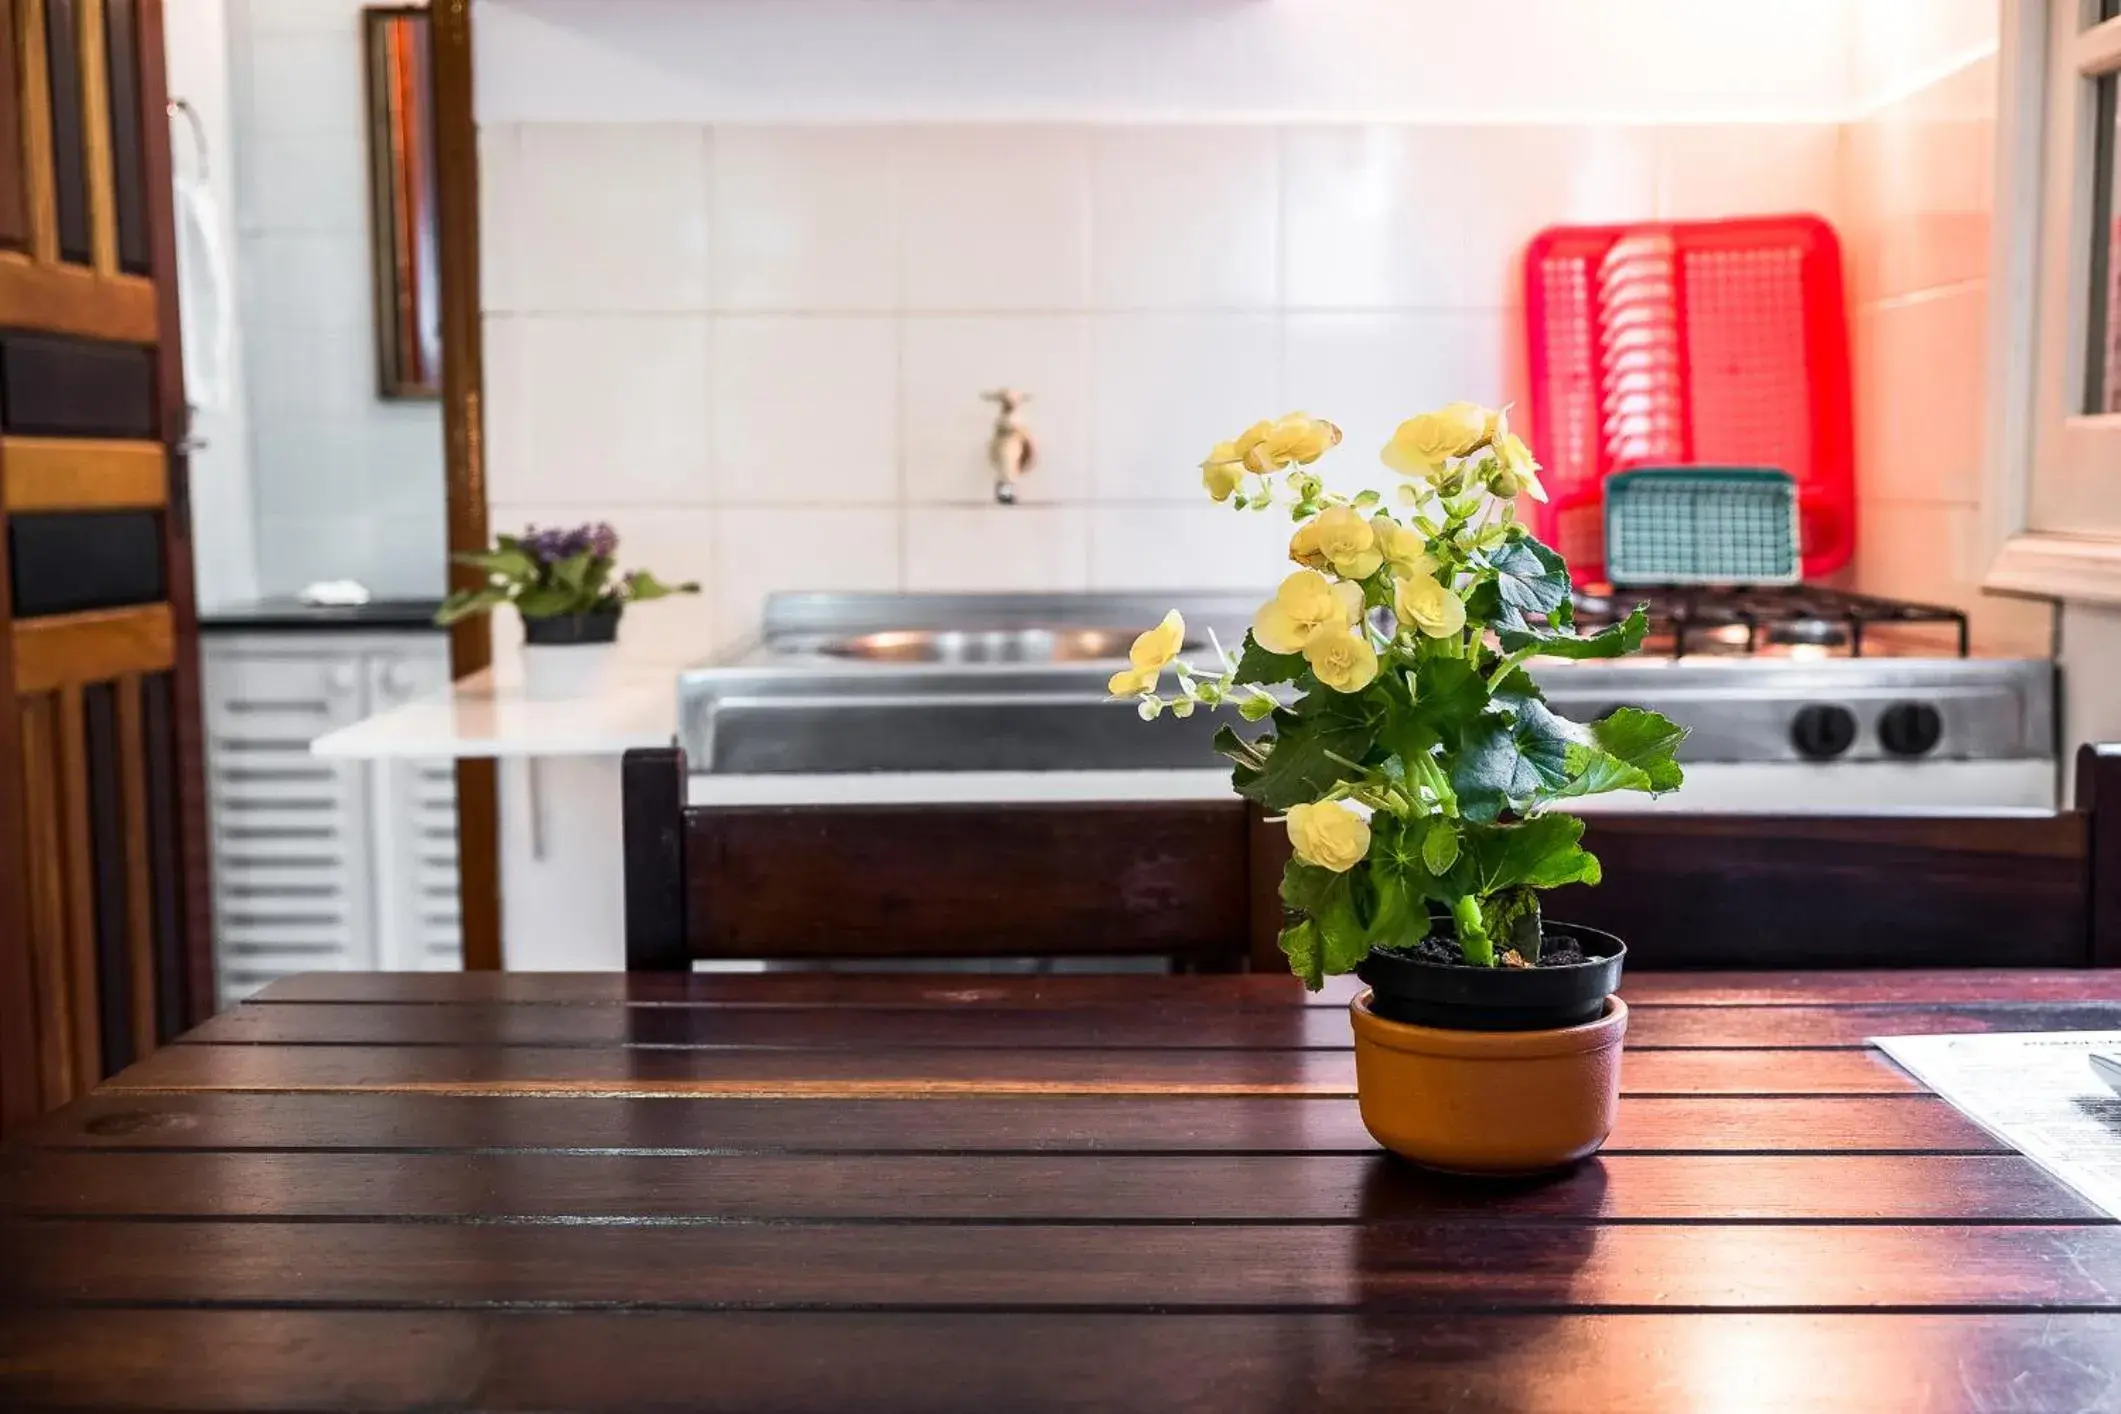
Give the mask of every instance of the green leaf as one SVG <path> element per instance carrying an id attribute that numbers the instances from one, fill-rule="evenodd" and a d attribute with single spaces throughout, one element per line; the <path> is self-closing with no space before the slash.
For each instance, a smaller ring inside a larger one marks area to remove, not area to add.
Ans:
<path id="1" fill-rule="evenodd" d="M 485 612 L 508 601 L 508 590 L 498 587 L 489 587 L 474 591 L 458 591 L 448 596 L 437 611 L 434 621 L 437 625 L 446 626 L 477 613 Z"/>
<path id="2" fill-rule="evenodd" d="M 578 598 L 585 597 L 585 584 L 595 557 L 590 551 L 585 550 L 554 563 L 550 569 L 552 581 Z"/>
<path id="3" fill-rule="evenodd" d="M 498 575 L 512 581 L 525 582 L 534 581 L 537 576 L 537 565 L 530 556 L 514 548 L 508 537 L 502 537 L 502 547 L 492 551 L 459 553 L 451 557 L 455 562 L 475 567 L 491 575 Z"/>
<path id="4" fill-rule="evenodd" d="M 1279 934 L 1278 943 L 1288 960 L 1291 972 L 1301 980 L 1309 991 L 1318 991 L 1322 986 L 1324 977 L 1323 956 L 1323 939 L 1316 923 L 1307 917 L 1286 928 Z"/>
<path id="5" fill-rule="evenodd" d="M 1302 953 L 1290 952 L 1292 968 L 1314 991 L 1324 976 L 1351 972 L 1371 948 L 1367 929 L 1355 903 L 1355 872 L 1337 873 L 1292 860 L 1285 867 L 1282 888 L 1283 901 L 1307 919 L 1312 932 L 1299 938 Z M 1300 932 L 1301 925 L 1282 934 L 1284 951 L 1289 951 L 1291 934 Z"/>
<path id="6" fill-rule="evenodd" d="M 540 586 L 525 591 L 514 599 L 515 607 L 526 618 L 545 618 L 558 617 L 581 612 L 584 607 L 572 591 L 556 586 Z"/>
<path id="7" fill-rule="evenodd" d="M 1467 892 L 1483 897 L 1512 887 L 1550 888 L 1572 883 L 1596 884 L 1600 878 L 1599 862 L 1579 845 L 1584 826 L 1580 819 L 1562 813 L 1547 813 L 1507 825 L 1470 826 L 1465 829 L 1463 874 L 1453 874 L 1470 885 Z"/>
<path id="8" fill-rule="evenodd" d="M 642 603 L 680 594 L 694 594 L 699 592 L 699 583 L 687 581 L 676 585 L 669 585 L 659 581 L 650 571 L 640 570 L 629 574 L 623 582 L 625 600 L 632 603 Z"/>
<path id="9" fill-rule="evenodd" d="M 1422 886 L 1427 879 L 1401 869 L 1393 860 L 1374 858 L 1365 866 L 1374 902 L 1366 938 L 1372 947 L 1411 948 L 1425 936 L 1429 929 L 1429 914 Z"/>
<path id="10" fill-rule="evenodd" d="M 1514 949 L 1526 962 L 1536 965 L 1541 951 L 1541 913 L 1537 892 L 1526 886 L 1517 886 L 1489 896 L 1480 902 L 1483 927 L 1497 948 Z"/>
<path id="11" fill-rule="evenodd" d="M 1468 727 L 1475 723 L 1488 704 L 1488 690 L 1474 663 L 1464 658 L 1439 656 L 1423 659 L 1415 669 L 1413 686 L 1406 694 L 1395 689 L 1405 685 L 1403 679 L 1386 693 L 1384 717 L 1377 738 L 1389 753 L 1409 763 L 1441 744 L 1458 748 Z"/>
<path id="12" fill-rule="evenodd" d="M 1498 639 L 1504 648 L 1514 653 L 1529 650 L 1537 655 L 1577 660 L 1613 658 L 1628 655 L 1640 648 L 1647 630 L 1646 609 L 1638 605 L 1625 619 L 1604 627 L 1589 635 L 1579 636 L 1570 631 L 1527 627 L 1497 629 Z"/>
<path id="13" fill-rule="evenodd" d="M 1259 645 L 1249 630 L 1244 639 L 1234 678 L 1236 684 L 1274 684 L 1294 681 L 1308 666 L 1301 654 L 1275 654 Z"/>
<path id="14" fill-rule="evenodd" d="M 1684 773 L 1673 755 L 1687 731 L 1657 713 L 1635 708 L 1619 708 L 1598 721 L 1577 729 L 1582 739 L 1571 743 L 1567 757 L 1567 780 L 1541 797 L 1545 800 L 1572 798 L 1620 790 L 1660 793 L 1678 788 Z"/>
<path id="15" fill-rule="evenodd" d="M 1234 765 L 1256 772 L 1265 763 L 1266 753 L 1263 747 L 1241 737 L 1226 723 L 1217 728 L 1211 739 L 1211 748 L 1232 761 Z"/>
<path id="16" fill-rule="evenodd" d="M 1625 706 L 1588 725 L 1587 730 L 1599 750 L 1642 769 L 1650 780 L 1650 789 L 1660 791 L 1675 789 L 1682 783 L 1683 772 L 1673 755 L 1687 734 L 1687 729 L 1652 711 Z"/>
<path id="17" fill-rule="evenodd" d="M 1518 811 L 1569 781 L 1569 750 L 1580 728 L 1551 712 L 1540 699 L 1498 695 L 1494 701 L 1504 709 L 1483 715 L 1465 736 L 1457 760 L 1451 764 L 1451 779 L 1462 815 L 1473 821 L 1492 821 L 1505 810 Z"/>
<path id="18" fill-rule="evenodd" d="M 1238 759 L 1232 780 L 1238 793 L 1272 811 L 1283 811 L 1293 805 L 1312 802 L 1352 774 L 1347 762 L 1360 762 L 1377 739 L 1376 704 L 1365 695 L 1315 691 L 1291 707 L 1273 713 L 1274 734 L 1252 744 L 1254 751 L 1265 750 L 1265 762 L 1256 767 Z M 1217 733 L 1217 748 L 1223 750 L 1222 735 Z"/>
<path id="19" fill-rule="evenodd" d="M 1439 818 L 1430 825 L 1422 841 L 1421 854 L 1424 865 L 1431 875 L 1443 875 L 1453 867 L 1460 853 L 1460 846 L 1456 831 L 1448 819 Z"/>
<path id="20" fill-rule="evenodd" d="M 1524 629 L 1529 618 L 1545 619 L 1569 599 L 1570 582 L 1564 558 L 1529 536 L 1509 541 L 1484 555 L 1495 577 L 1480 586 L 1473 600 L 1474 613 L 1501 628 Z"/>

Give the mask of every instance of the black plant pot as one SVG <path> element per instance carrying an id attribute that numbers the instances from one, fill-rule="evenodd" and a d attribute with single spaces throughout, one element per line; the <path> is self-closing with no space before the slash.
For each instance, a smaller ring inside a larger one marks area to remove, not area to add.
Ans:
<path id="1" fill-rule="evenodd" d="M 529 645 L 552 646 L 607 644 L 615 642 L 622 611 L 619 606 L 606 610 L 596 610 L 578 614 L 539 618 L 524 617 L 524 641 Z"/>
<path id="2" fill-rule="evenodd" d="M 1549 946 L 1561 938 L 1574 938 L 1586 958 L 1582 963 L 1540 968 L 1485 968 L 1436 962 L 1376 948 L 1355 968 L 1358 976 L 1372 988 L 1371 1011 L 1388 1020 L 1438 1028 L 1472 1031 L 1516 1031 L 1550 1029 L 1588 1024 L 1604 1014 L 1606 1000 L 1619 986 L 1626 946 L 1614 935 L 1580 925 L 1556 923 L 1545 926 L 1544 937 Z"/>

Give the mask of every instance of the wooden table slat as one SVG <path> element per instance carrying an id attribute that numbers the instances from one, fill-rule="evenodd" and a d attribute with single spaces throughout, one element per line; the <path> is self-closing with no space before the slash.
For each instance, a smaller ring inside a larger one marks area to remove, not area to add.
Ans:
<path id="1" fill-rule="evenodd" d="M 622 974 L 488 972 L 475 974 L 320 972 L 280 979 L 252 997 L 263 1003 L 424 1004 L 487 1001 L 549 1005 L 663 1004 L 885 1006 L 1160 1006 L 1175 1002 L 1207 1006 L 1284 1005 L 1343 1007 L 1362 986 L 1353 976 L 1330 978 L 1319 993 L 1307 993 L 1292 977 L 1273 974 L 1186 976 L 1101 975 L 1009 976 L 951 973 L 903 975 L 831 972 L 752 974 Z M 2037 969 L 1684 973 L 1628 972 L 1621 991 L 1633 1007 L 1664 1005 L 1930 1005 L 1956 1003 L 2121 1001 L 2121 971 Z"/>
<path id="2" fill-rule="evenodd" d="M 507 1304 L 699 1308 L 1268 1310 L 1881 1309 L 2112 1308 L 2121 1282 L 2121 1227 L 1509 1224 L 1429 1221 L 1350 1226 L 726 1225 L 681 1228 L 323 1223 L 32 1223 L 4 1231 L 12 1258 L 0 1275 L 0 1297 L 34 1303 L 444 1307 Z"/>
<path id="3" fill-rule="evenodd" d="M 1494 1219 L 2105 1221 L 2098 1210 L 2018 1155 L 1615 1155 L 1552 1179 L 1494 1183 L 1435 1176 L 1374 1155 L 850 1155 L 612 1156 L 544 1152 L 339 1154 L 41 1152 L 0 1166 L 0 1209 L 43 1215 L 519 1219 L 1034 1221 L 1382 1221 L 1445 1214 Z"/>
<path id="4" fill-rule="evenodd" d="M 1347 1051 L 1122 1049 L 708 1050 L 438 1046 L 413 1047 L 180 1045 L 164 1048 L 106 1084 L 112 1090 L 407 1091 L 477 1094 L 713 1094 L 783 1096 L 1048 1095 L 1354 1095 L 1353 1055 Z M 1621 1066 L 1625 1094 L 1906 1094 L 1922 1088 L 1881 1054 L 1853 1049 L 1774 1051 L 1695 1049 L 1630 1052 Z"/>
<path id="5" fill-rule="evenodd" d="M 1109 1097 L 811 1100 L 792 1126 L 779 1101 L 704 1097 L 669 1099 L 361 1094 L 111 1091 L 80 1102 L 24 1139 L 30 1145 L 121 1149 L 530 1149 L 761 1152 L 1132 1152 L 1149 1151 L 1377 1153 L 1354 1104 L 1339 1098 L 1245 1098 L 1223 1099 Z M 1910 1093 L 1886 1096 L 1756 1097 L 1735 1108 L 1725 1097 L 1636 1097 L 1623 1106 L 1605 1153 L 1680 1151 L 1846 1152 L 1851 1151 L 2006 1152 L 2006 1146 L 1940 1099 Z"/>
<path id="6" fill-rule="evenodd" d="M 1045 1009 L 1001 1006 L 892 1008 L 646 1006 L 576 1007 L 478 1003 L 454 1006 L 374 1006 L 284 1003 L 245 1005 L 220 1014 L 190 1034 L 189 1042 L 218 1044 L 455 1045 L 705 1048 L 798 1047 L 864 1051 L 940 1047 L 1047 1049 L 1350 1049 L 1353 1035 L 1343 1008 L 1195 1008 L 1182 1014 L 1114 1005 Z M 1860 1048 L 1871 1036 L 2012 1030 L 2121 1030 L 2121 1000 L 2111 1002 L 1783 1007 L 1662 1005 L 1631 1012 L 1627 1040 L 1630 1054 L 1674 1048 Z"/>
<path id="7" fill-rule="evenodd" d="M 1458 1315 L 1445 1322 L 1343 1315 L 1192 1315 L 1152 1321 L 1135 1314 L 901 1314 L 189 1311 L 43 1312 L 0 1325 L 0 1368 L 23 1409 L 47 1401 L 109 1409 L 421 1411 L 464 1407 L 514 1414 L 565 1408 L 624 1414 L 652 1407 L 829 1414 L 855 1409 L 1066 1411 L 1137 1408 L 1172 1414 L 1272 1414 L 1330 1409 L 1365 1414 L 1444 1409 L 1559 1414 L 1611 1409 L 1646 1414 L 1833 1409 L 1908 1414 L 2108 1409 L 2121 1349 L 2121 1315 L 2026 1312 L 1953 1315 L 1808 1314 Z"/>

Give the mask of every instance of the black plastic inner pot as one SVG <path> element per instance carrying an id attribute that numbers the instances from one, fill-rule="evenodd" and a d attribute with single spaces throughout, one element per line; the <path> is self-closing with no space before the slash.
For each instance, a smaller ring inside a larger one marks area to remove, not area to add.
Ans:
<path id="1" fill-rule="evenodd" d="M 524 618 L 524 642 L 540 646 L 581 645 L 611 643 L 615 641 L 622 610 L 615 608 L 544 618 Z"/>
<path id="2" fill-rule="evenodd" d="M 1577 942 L 1587 960 L 1565 966 L 1529 968 L 1488 968 L 1432 962 L 1394 952 L 1374 949 L 1356 968 L 1357 975 L 1372 989 L 1371 1011 L 1386 1020 L 1446 1029 L 1485 1031 L 1539 1030 L 1587 1024 L 1601 1017 L 1605 1001 L 1619 986 L 1626 946 L 1610 933 L 1576 924 L 1552 923 L 1543 930 L 1547 947 L 1567 937 Z"/>

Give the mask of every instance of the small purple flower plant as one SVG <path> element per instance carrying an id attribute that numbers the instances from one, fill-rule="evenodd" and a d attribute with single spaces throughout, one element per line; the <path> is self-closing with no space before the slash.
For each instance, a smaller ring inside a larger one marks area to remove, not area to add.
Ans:
<path id="1" fill-rule="evenodd" d="M 569 528 L 527 526 L 520 536 L 499 535 L 492 551 L 454 556 L 457 562 L 482 570 L 486 578 L 480 587 L 453 592 L 437 614 L 437 622 L 446 623 L 508 603 L 528 620 L 596 614 L 619 614 L 627 605 L 681 593 L 698 593 L 697 583 L 666 585 L 645 569 L 614 574 L 619 537 L 610 523 L 596 522 Z"/>
<path id="2" fill-rule="evenodd" d="M 541 565 L 547 566 L 570 559 L 586 551 L 596 558 L 608 560 L 614 555 L 618 542 L 617 534 L 609 523 L 599 522 L 567 529 L 528 526 L 519 540 L 520 548 Z"/>

